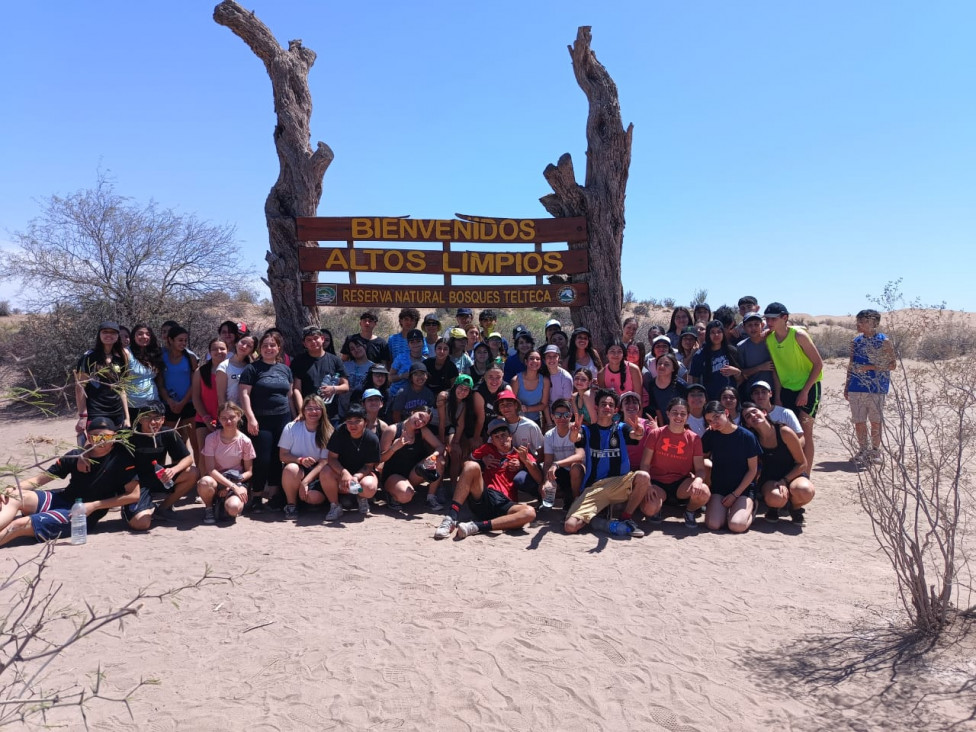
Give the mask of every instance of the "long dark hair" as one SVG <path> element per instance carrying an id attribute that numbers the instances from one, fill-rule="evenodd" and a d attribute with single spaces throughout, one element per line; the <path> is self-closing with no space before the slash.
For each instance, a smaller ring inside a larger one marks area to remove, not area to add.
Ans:
<path id="1" fill-rule="evenodd" d="M 121 333 L 116 331 L 119 335 L 115 342 L 111 348 L 111 353 L 113 358 L 118 357 L 123 363 L 127 361 L 124 348 L 121 342 Z M 102 329 L 99 329 L 95 337 L 95 342 L 92 350 L 97 356 L 102 357 L 105 353 L 104 345 L 101 340 L 100 334 Z"/>
<path id="2" fill-rule="evenodd" d="M 149 325 L 142 323 L 137 323 L 132 329 L 131 333 L 130 350 L 136 360 L 144 366 L 155 371 L 157 373 L 162 373 L 165 369 L 165 363 L 162 356 L 162 351 L 155 334 Z M 144 347 L 139 346 L 136 342 L 134 336 L 140 329 L 145 329 L 149 335 L 149 343 Z"/>
<path id="3" fill-rule="evenodd" d="M 678 312 L 684 312 L 688 318 L 688 325 L 694 325 L 694 320 L 692 314 L 687 307 L 682 306 L 678 306 L 673 309 L 667 331 L 667 333 L 676 333 L 675 317 Z M 683 328 L 688 326 L 681 326 Z"/>
<path id="4" fill-rule="evenodd" d="M 739 363 L 736 349 L 728 341 L 724 325 L 720 320 L 712 319 L 706 326 L 705 342 L 702 347 L 705 362 L 704 367 L 704 378 L 706 381 L 710 379 L 713 373 L 712 366 L 714 358 L 720 355 L 724 355 L 730 364 L 738 367 Z M 712 348 L 711 333 L 714 328 L 718 328 L 722 335 L 722 340 L 719 349 L 716 350 Z"/>
<path id="5" fill-rule="evenodd" d="M 470 386 L 468 395 L 465 399 L 461 400 L 457 397 L 457 389 L 461 384 L 456 383 L 449 389 L 447 415 L 448 419 L 453 425 L 457 425 L 458 406 L 463 405 L 465 415 L 469 412 L 474 399 L 475 389 Z"/>
<path id="6" fill-rule="evenodd" d="M 207 360 L 205 364 L 198 369 L 202 380 L 210 389 L 214 386 L 213 377 L 213 360 Z M 207 349 L 208 354 L 213 344 L 217 342 L 227 343 L 220 337 L 212 339 L 208 344 Z"/>
<path id="7" fill-rule="evenodd" d="M 620 348 L 622 352 L 622 357 L 620 365 L 621 383 L 621 393 L 631 390 L 627 386 L 627 380 L 629 372 L 629 363 L 626 358 L 627 352 L 627 346 L 623 343 L 622 339 L 615 338 L 607 345 L 604 352 L 607 357 L 607 363 L 605 368 L 609 369 L 609 352 L 611 348 L 616 347 Z"/>
<path id="8" fill-rule="evenodd" d="M 589 342 L 586 351 L 597 371 L 603 367 L 603 362 L 593 344 L 592 336 L 587 328 L 576 328 L 572 333 L 569 340 L 569 352 L 567 358 L 567 371 L 573 374 L 576 370 L 576 355 L 577 347 L 576 343 L 577 337 L 581 334 L 586 334 L 589 338 Z"/>
<path id="9" fill-rule="evenodd" d="M 329 339 L 329 345 L 323 349 L 326 352 L 335 355 L 335 340 L 331 331 L 327 328 L 321 328 L 323 335 L 328 335 Z"/>

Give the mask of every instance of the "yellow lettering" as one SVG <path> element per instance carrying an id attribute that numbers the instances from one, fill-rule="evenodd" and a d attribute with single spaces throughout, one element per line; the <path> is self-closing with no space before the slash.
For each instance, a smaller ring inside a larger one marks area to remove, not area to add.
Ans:
<path id="1" fill-rule="evenodd" d="M 351 223 L 352 235 L 352 239 L 357 240 L 365 240 L 373 238 L 373 229 L 370 220 L 366 218 L 353 218 Z"/>
<path id="2" fill-rule="evenodd" d="M 454 232 L 453 241 L 471 240 L 472 236 L 472 232 L 474 228 L 474 222 L 454 220 Z"/>
<path id="3" fill-rule="evenodd" d="M 418 224 L 417 220 L 406 219 L 401 221 L 400 226 L 401 229 L 400 234 L 400 238 L 405 240 L 408 239 L 417 239 L 417 234 Z"/>
<path id="4" fill-rule="evenodd" d="M 525 241 L 533 241 L 535 237 L 535 230 L 534 221 L 530 219 L 531 220 L 522 220 L 519 222 L 519 226 L 521 234 L 521 238 Z"/>
<path id="5" fill-rule="evenodd" d="M 398 220 L 386 218 L 387 219 L 382 219 L 382 239 L 387 240 L 394 240 L 398 238 L 398 233 L 397 228 Z"/>
<path id="6" fill-rule="evenodd" d="M 435 227 L 436 221 L 434 220 L 419 220 L 418 225 L 420 232 L 420 238 L 426 240 L 431 239 Z"/>
<path id="7" fill-rule="evenodd" d="M 473 274 L 483 274 L 493 272 L 493 257 L 492 253 L 470 252 L 470 268 L 469 272 Z"/>
<path id="8" fill-rule="evenodd" d="M 542 268 L 543 264 L 541 255 L 537 253 L 527 253 L 522 260 L 522 268 L 526 273 L 533 274 L 538 273 Z"/>
<path id="9" fill-rule="evenodd" d="M 563 268 L 563 264 L 561 254 L 558 252 L 547 252 L 543 254 L 544 269 L 549 274 L 561 272 Z"/>
<path id="10" fill-rule="evenodd" d="M 504 253 L 497 253 L 495 257 L 496 263 L 496 269 L 495 271 L 500 273 L 505 267 L 510 266 L 516 263 L 515 256 L 511 253 L 502 252 Z M 520 272 L 520 267 L 516 267 L 516 272 Z"/>
<path id="11" fill-rule="evenodd" d="M 420 272 L 426 269 L 426 262 L 425 253 L 422 251 L 414 250 L 410 250 L 407 255 L 407 269 L 413 272 Z"/>
<path id="12" fill-rule="evenodd" d="M 455 268 L 451 266 L 450 261 L 450 252 L 442 252 L 442 261 L 443 271 L 446 273 L 458 273 L 464 270 L 461 268 Z"/>
<path id="13" fill-rule="evenodd" d="M 349 268 L 346 260 L 342 249 L 332 249 L 325 266 L 326 271 L 338 269 L 343 271 Z"/>
<path id="14" fill-rule="evenodd" d="M 493 240 L 497 238 L 497 225 L 493 222 L 481 222 L 481 239 L 486 240 Z"/>
<path id="15" fill-rule="evenodd" d="M 447 220 L 436 220 L 436 235 L 438 240 L 443 241 L 450 241 L 452 237 L 451 225 L 451 221 Z"/>
<path id="16" fill-rule="evenodd" d="M 518 235 L 518 226 L 517 222 L 511 219 L 505 219 L 498 225 L 499 234 L 502 239 L 506 241 L 513 241 Z"/>
<path id="17" fill-rule="evenodd" d="M 383 261 L 384 267 L 388 270 L 399 270 L 403 268 L 404 259 L 401 253 L 395 250 L 385 251 Z"/>

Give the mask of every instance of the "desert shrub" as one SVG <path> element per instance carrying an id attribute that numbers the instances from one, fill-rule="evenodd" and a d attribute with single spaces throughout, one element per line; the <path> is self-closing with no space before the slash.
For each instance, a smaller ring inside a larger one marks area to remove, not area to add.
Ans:
<path id="1" fill-rule="evenodd" d="M 0 303 L 0 317 L 7 317 L 11 315 L 11 309 L 9 301 L 3 299 Z"/>
<path id="2" fill-rule="evenodd" d="M 644 304 L 638 304 L 633 307 L 633 311 L 636 316 L 645 316 L 649 315 L 650 311 L 649 307 Z"/>
<path id="3" fill-rule="evenodd" d="M 837 327 L 828 327 L 811 334 L 818 351 L 823 359 L 838 358 L 848 358 L 850 351 L 850 345 L 855 333 L 848 329 Z"/>
<path id="4" fill-rule="evenodd" d="M 636 297 L 635 293 L 631 290 L 627 290 L 624 294 L 623 298 L 623 302 L 625 306 L 630 304 L 636 302 Z"/>
<path id="5" fill-rule="evenodd" d="M 689 307 L 693 309 L 698 305 L 707 302 L 708 294 L 708 290 L 705 288 L 699 288 L 693 292 Z"/>
<path id="6" fill-rule="evenodd" d="M 676 302 L 674 298 L 670 297 L 666 297 L 661 299 L 661 306 L 668 310 L 672 310 L 675 306 Z"/>

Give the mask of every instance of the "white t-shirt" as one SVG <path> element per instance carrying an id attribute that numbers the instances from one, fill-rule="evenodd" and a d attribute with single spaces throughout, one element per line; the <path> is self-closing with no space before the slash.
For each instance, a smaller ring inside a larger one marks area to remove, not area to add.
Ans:
<path id="1" fill-rule="evenodd" d="M 243 459 L 254 460 L 256 455 L 252 442 L 247 436 L 239 432 L 233 441 L 229 443 L 223 443 L 220 431 L 215 431 L 206 437 L 202 451 L 202 455 L 213 457 L 216 469 L 221 472 L 229 470 L 243 470 Z"/>
<path id="2" fill-rule="evenodd" d="M 235 366 L 229 358 L 217 366 L 217 372 L 222 372 L 226 374 L 227 378 L 227 384 L 225 397 L 225 401 L 232 401 L 239 404 L 239 378 L 247 366 Z"/>
<path id="3" fill-rule="evenodd" d="M 315 441 L 315 432 L 310 432 L 303 421 L 289 423 L 283 430 L 279 443 L 279 448 L 284 448 L 297 457 L 310 457 L 320 460 L 328 457 L 328 448 L 319 448 Z"/>
<path id="4" fill-rule="evenodd" d="M 776 422 L 780 422 L 791 428 L 799 436 L 803 437 L 803 431 L 798 419 L 793 411 L 779 405 L 775 405 L 769 415 L 770 420 Z"/>
<path id="5" fill-rule="evenodd" d="M 575 443 L 570 440 L 571 431 L 568 431 L 566 435 L 562 437 L 558 435 L 556 428 L 552 428 L 544 434 L 544 455 L 554 455 L 554 462 L 568 458 L 576 453 Z"/>
<path id="6" fill-rule="evenodd" d="M 700 417 L 696 417 L 690 414 L 689 415 L 686 423 L 688 428 L 695 432 L 700 438 L 704 435 L 707 429 L 707 426 L 704 419 L 704 416 Z"/>
<path id="7" fill-rule="evenodd" d="M 530 452 L 534 457 L 538 455 L 538 451 L 543 448 L 543 436 L 540 428 L 535 422 L 525 417 L 520 416 L 519 421 L 514 424 L 509 424 L 508 426 L 513 438 L 513 447 L 528 446 Z"/>

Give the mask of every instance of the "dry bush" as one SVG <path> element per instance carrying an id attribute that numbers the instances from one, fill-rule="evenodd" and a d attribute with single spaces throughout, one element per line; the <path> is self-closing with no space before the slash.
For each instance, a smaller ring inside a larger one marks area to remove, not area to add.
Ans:
<path id="1" fill-rule="evenodd" d="M 850 351 L 850 344 L 856 333 L 848 329 L 834 326 L 830 326 L 811 334 L 818 351 L 823 359 L 840 358 L 848 358 Z"/>

